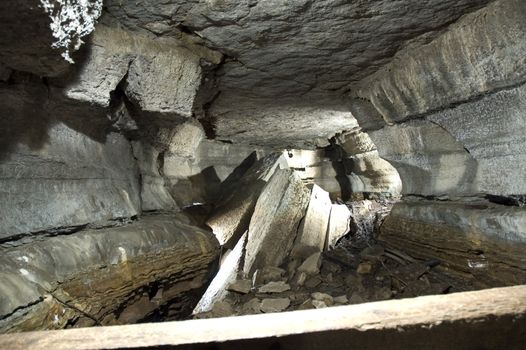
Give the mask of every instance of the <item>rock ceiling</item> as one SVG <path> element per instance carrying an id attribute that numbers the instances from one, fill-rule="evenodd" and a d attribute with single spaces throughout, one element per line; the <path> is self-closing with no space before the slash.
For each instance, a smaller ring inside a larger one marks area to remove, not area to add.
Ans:
<path id="1" fill-rule="evenodd" d="M 332 0 L 315 1 L 311 0 L 280 1 L 276 0 L 256 1 L 252 0 L 160 1 L 132 1 L 111 0 L 106 7 L 108 12 L 130 27 L 142 27 L 160 35 L 171 35 L 174 27 L 191 32 L 206 40 L 207 45 L 226 54 L 226 61 L 221 72 L 221 90 L 266 97 L 289 96 L 300 96 L 314 90 L 327 93 L 347 91 L 350 82 L 358 80 L 368 75 L 387 62 L 405 42 L 425 33 L 440 30 L 464 14 L 488 2 L 484 0 L 357 0 L 352 1 Z"/>

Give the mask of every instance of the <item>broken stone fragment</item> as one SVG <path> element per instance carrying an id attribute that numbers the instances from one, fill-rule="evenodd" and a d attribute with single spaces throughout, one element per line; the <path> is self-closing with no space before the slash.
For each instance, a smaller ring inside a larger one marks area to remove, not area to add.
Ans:
<path id="1" fill-rule="evenodd" d="M 279 312 L 284 310 L 289 307 L 290 303 L 290 299 L 286 298 L 276 298 L 274 299 L 263 299 L 261 303 L 261 311 L 265 313 Z"/>
<path id="2" fill-rule="evenodd" d="M 267 266 L 280 266 L 291 249 L 299 222 L 303 216 L 309 199 L 309 192 L 301 180 L 292 170 L 284 169 L 278 169 L 274 174 L 264 188 L 258 200 L 250 222 L 244 269 L 244 273 L 251 275 L 257 269 Z"/>
<path id="3" fill-rule="evenodd" d="M 310 299 L 309 299 L 305 301 L 300 305 L 298 306 L 297 310 L 303 310 L 312 309 L 314 308 L 313 301 Z"/>
<path id="4" fill-rule="evenodd" d="M 350 298 L 349 300 L 349 304 L 357 304 L 364 303 L 365 301 L 359 294 L 355 293 L 353 293 Z"/>
<path id="5" fill-rule="evenodd" d="M 297 271 L 299 272 L 303 272 L 309 275 L 315 275 L 319 273 L 321 264 L 321 253 L 317 252 L 319 253 L 315 253 L 310 256 L 298 267 Z"/>
<path id="6" fill-rule="evenodd" d="M 320 301 L 324 302 L 327 306 L 329 306 L 333 305 L 334 301 L 333 297 L 331 295 L 324 293 L 319 292 L 315 292 L 311 294 L 312 299 L 316 301 Z"/>
<path id="7" fill-rule="evenodd" d="M 252 281 L 250 280 L 237 280 L 233 283 L 228 286 L 227 290 L 230 291 L 245 294 L 249 293 L 252 287 Z"/>
<path id="8" fill-rule="evenodd" d="M 292 284 L 295 286 L 303 286 L 305 283 L 307 279 L 308 275 L 304 272 L 297 272 L 293 277 L 291 280 L 291 284 Z"/>
<path id="9" fill-rule="evenodd" d="M 280 293 L 291 289 L 289 284 L 286 283 L 282 281 L 278 281 L 280 282 L 270 282 L 266 284 L 259 288 L 258 292 L 261 293 Z"/>
<path id="10" fill-rule="evenodd" d="M 319 252 L 323 251 L 326 242 L 327 232 L 331 207 L 331 201 L 328 192 L 316 185 L 314 185 L 312 191 L 306 215 L 301 224 L 290 256 L 296 257 L 296 256 L 305 258 L 315 252 Z"/>
<path id="11" fill-rule="evenodd" d="M 305 281 L 305 287 L 309 289 L 311 289 L 315 288 L 323 282 L 319 276 L 314 276 L 309 278 Z"/>
<path id="12" fill-rule="evenodd" d="M 359 264 L 357 268 L 357 273 L 360 274 L 370 274 L 372 271 L 372 264 L 369 262 L 363 262 Z"/>
<path id="13" fill-rule="evenodd" d="M 210 311 L 215 303 L 226 298 L 228 294 L 227 288 L 229 284 L 234 283 L 237 278 L 244 252 L 243 248 L 246 241 L 246 233 L 240 239 L 234 248 L 223 261 L 218 271 L 212 281 L 209 285 L 196 306 L 193 311 L 193 315 L 201 314 Z"/>
<path id="14" fill-rule="evenodd" d="M 257 314 L 261 312 L 261 300 L 258 298 L 254 298 L 246 302 L 242 307 L 242 311 L 241 309 L 242 314 Z"/>
<path id="15" fill-rule="evenodd" d="M 216 303 L 215 303 L 210 313 L 211 313 L 213 317 L 228 317 L 234 315 L 234 311 L 233 307 L 229 302 L 225 300 L 222 300 Z"/>
<path id="16" fill-rule="evenodd" d="M 286 271 L 280 268 L 271 266 L 267 266 L 262 268 L 255 271 L 253 278 L 253 285 L 256 286 L 264 284 L 273 281 L 280 281 L 283 277 Z"/>
<path id="17" fill-rule="evenodd" d="M 248 170 L 236 181 L 228 182 L 223 183 L 219 190 L 219 199 L 215 208 L 206 223 L 213 231 L 221 245 L 229 245 L 231 241 L 235 241 L 240 233 L 244 232 L 248 229 L 251 217 L 254 212 L 258 199 L 266 184 L 283 161 L 282 156 L 277 153 L 273 153 L 266 156 L 252 164 Z M 246 160 L 251 160 L 249 155 Z"/>
<path id="18" fill-rule="evenodd" d="M 349 301 L 346 295 L 340 295 L 342 296 L 335 297 L 333 298 L 334 302 L 334 303 L 339 304 L 347 304 Z"/>
<path id="19" fill-rule="evenodd" d="M 326 249 L 333 249 L 340 238 L 344 236 L 349 233 L 350 227 L 350 218 L 351 214 L 348 208 L 345 204 L 333 204 L 331 208 L 327 237 L 327 242 Z"/>
<path id="20" fill-rule="evenodd" d="M 317 309 L 325 308 L 329 306 L 323 301 L 319 300 L 312 300 L 312 305 Z"/>
<path id="21" fill-rule="evenodd" d="M 377 301 L 390 299 L 392 295 L 392 293 L 391 289 L 386 287 L 382 287 L 374 291 L 373 300 Z M 426 283 L 424 289 L 428 291 L 429 287 Z M 423 295 L 422 291 L 416 295 Z"/>

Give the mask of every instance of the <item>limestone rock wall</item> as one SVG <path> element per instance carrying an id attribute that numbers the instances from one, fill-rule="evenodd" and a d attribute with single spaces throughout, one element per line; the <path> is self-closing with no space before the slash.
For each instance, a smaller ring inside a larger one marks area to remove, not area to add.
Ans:
<path id="1" fill-rule="evenodd" d="M 160 313 L 168 317 L 178 318 L 189 314 L 199 299 L 201 289 L 208 281 L 216 265 L 219 252 L 217 242 L 211 233 L 190 225 L 183 216 L 144 216 L 139 222 L 123 227 L 86 231 L 34 242 L 16 248 L 1 248 L 1 269 L 0 332 L 52 329 L 98 325 L 123 324 L 145 320 Z"/>
<path id="2" fill-rule="evenodd" d="M 526 110 L 524 106 L 524 84 L 526 77 L 524 66 L 526 8 L 524 2 L 515 0 L 499 0 L 460 19 L 435 38 L 412 43 L 397 53 L 391 63 L 354 85 L 351 95 L 361 99 L 360 107 L 354 110 L 358 120 L 375 120 L 366 126 L 371 139 L 377 145 L 379 154 L 397 169 L 401 177 L 404 203 L 396 205 L 382 227 L 379 239 L 399 248 L 403 247 L 421 259 L 436 259 L 451 272 L 465 275 L 475 285 L 484 287 L 525 283 L 524 266 L 520 252 L 524 244 L 522 229 L 524 210 L 522 201 L 525 191 L 526 180 L 524 169 Z"/>
<path id="3" fill-rule="evenodd" d="M 524 145 L 526 141 L 523 130 L 526 115 L 523 108 L 524 83 L 526 76 L 524 65 L 526 7 L 523 2 L 514 0 L 500 0 L 462 18 L 437 37 L 425 44 L 413 44 L 400 51 L 389 65 L 363 80 L 353 88 L 354 94 L 369 100 L 388 125 L 370 132 L 371 139 L 378 145 L 380 156 L 391 162 L 402 175 L 403 193 L 429 196 L 452 195 L 520 195 L 524 193 Z"/>
<path id="4" fill-rule="evenodd" d="M 89 224 L 107 225 L 114 221 L 130 218 L 140 213 L 138 173 L 129 142 L 120 134 L 110 132 L 97 140 L 59 115 L 55 115 L 46 94 L 45 86 L 38 83 L 20 84 L 1 86 L 0 112 L 2 116 L 0 167 L 0 204 L 2 215 L 0 222 L 0 240 L 11 240 L 20 236 L 44 231 L 51 232 Z"/>

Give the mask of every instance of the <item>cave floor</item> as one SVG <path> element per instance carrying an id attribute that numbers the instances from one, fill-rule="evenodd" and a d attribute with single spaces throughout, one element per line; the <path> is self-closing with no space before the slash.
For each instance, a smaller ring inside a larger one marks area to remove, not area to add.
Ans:
<path id="1" fill-rule="evenodd" d="M 265 268 L 254 281 L 239 279 L 227 288 L 229 292 L 223 300 L 217 302 L 211 311 L 195 315 L 194 318 L 208 318 L 321 308 L 394 299 L 411 298 L 420 296 L 446 294 L 477 289 L 468 279 L 448 273 L 438 260 L 420 261 L 399 250 L 389 248 L 379 242 L 370 240 L 359 245 L 348 239 L 340 241 L 336 248 L 323 253 L 315 263 L 305 269 L 300 268 L 301 261 L 290 259 L 279 268 Z M 309 271 L 305 275 L 299 271 Z"/>

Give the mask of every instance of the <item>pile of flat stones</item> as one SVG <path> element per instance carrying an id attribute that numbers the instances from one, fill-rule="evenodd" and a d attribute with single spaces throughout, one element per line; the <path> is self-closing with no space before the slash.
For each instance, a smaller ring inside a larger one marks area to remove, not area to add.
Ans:
<path id="1" fill-rule="evenodd" d="M 228 286 L 226 297 L 215 303 L 211 311 L 194 316 L 197 318 L 221 317 L 320 308 L 415 296 L 446 293 L 459 288 L 458 283 L 434 269 L 440 262 L 418 262 L 403 253 L 389 250 L 378 244 L 374 244 L 354 253 L 341 246 L 324 253 L 315 253 L 304 260 L 290 259 L 280 267 L 265 267 L 256 271 L 251 278 L 239 278 Z"/>

